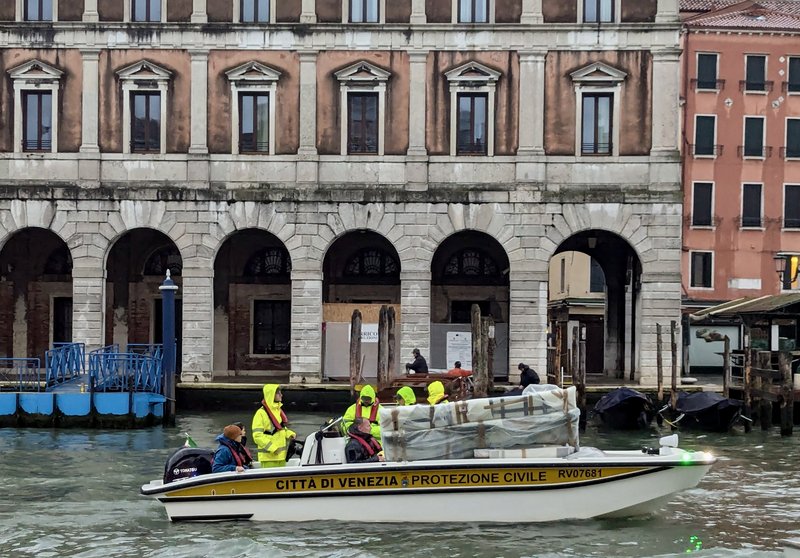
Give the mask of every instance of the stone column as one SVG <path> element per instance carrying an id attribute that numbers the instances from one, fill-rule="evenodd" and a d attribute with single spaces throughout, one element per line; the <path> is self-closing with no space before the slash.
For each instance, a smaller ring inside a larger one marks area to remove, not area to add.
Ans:
<path id="1" fill-rule="evenodd" d="M 427 90 L 427 51 L 410 51 L 410 85 L 409 108 L 409 146 L 407 154 L 407 173 L 408 188 L 415 190 L 427 190 L 428 185 L 426 136 Z"/>
<path id="2" fill-rule="evenodd" d="M 679 23 L 679 0 L 657 0 L 657 6 L 656 23 Z"/>
<path id="3" fill-rule="evenodd" d="M 201 50 L 199 51 L 190 51 L 191 63 L 191 125 L 189 154 L 208 154 L 207 142 L 208 86 L 208 51 Z"/>
<path id="4" fill-rule="evenodd" d="M 316 91 L 317 77 L 317 69 L 316 65 L 317 51 L 300 51 L 300 143 L 298 153 L 299 157 L 297 173 L 297 182 L 316 183 L 318 179 L 317 172 L 317 150 L 316 146 L 317 126 L 317 95 Z"/>
<path id="5" fill-rule="evenodd" d="M 427 19 L 425 5 L 425 0 L 412 0 L 412 10 L 410 18 L 410 24 L 423 24 L 427 23 Z"/>
<path id="6" fill-rule="evenodd" d="M 538 24 L 543 23 L 542 0 L 522 0 L 522 10 L 520 22 L 523 24 Z"/>
<path id="7" fill-rule="evenodd" d="M 678 148 L 679 114 L 680 116 L 679 103 L 680 72 L 679 59 L 680 50 L 676 49 L 667 49 L 653 52 L 653 84 L 652 129 L 652 140 L 651 155 L 666 154 L 677 154 Z"/>
<path id="8" fill-rule="evenodd" d="M 321 382 L 323 377 L 322 356 L 322 272 L 318 270 L 292 270 L 291 372 L 290 377 L 290 383 L 314 383 Z"/>
<path id="9" fill-rule="evenodd" d="M 177 295 L 182 298 L 182 357 L 181 382 L 211 381 L 213 366 L 213 264 L 211 260 L 201 259 L 194 261 L 187 258 L 184 262 L 181 279 L 181 287 Z"/>
<path id="10" fill-rule="evenodd" d="M 430 347 L 431 313 L 431 271 L 410 271 L 401 273 L 401 314 L 400 318 L 401 342 L 401 349 L 397 359 L 401 372 L 403 369 L 401 364 L 409 361 L 412 349 L 418 348 L 429 363 L 431 362 Z"/>
<path id="11" fill-rule="evenodd" d="M 99 49 L 82 49 L 81 54 L 83 63 L 82 68 L 83 83 L 82 88 L 82 142 L 80 148 L 81 153 L 99 153 L 99 147 L 99 53 Z"/>
<path id="12" fill-rule="evenodd" d="M 547 334 L 548 277 L 546 272 L 511 272 L 509 286 L 510 307 L 509 312 L 509 376 L 512 383 L 519 378 L 518 363 L 523 362 L 533 367 L 544 381 L 547 368 Z"/>
<path id="13" fill-rule="evenodd" d="M 193 11 L 191 17 L 191 23 L 207 23 L 208 19 L 207 12 L 207 0 L 193 0 Z"/>
<path id="14" fill-rule="evenodd" d="M 77 342 L 84 342 L 86 354 L 105 345 L 105 304 L 106 272 L 102 258 L 88 256 L 74 259 L 72 272 L 73 304 L 73 339 Z"/>
<path id="15" fill-rule="evenodd" d="M 84 0 L 84 11 L 82 19 L 85 22 L 95 22 L 99 21 L 99 14 L 97 8 L 98 0 Z"/>
<path id="16" fill-rule="evenodd" d="M 300 19 L 300 23 L 310 24 L 312 23 L 316 23 L 317 21 L 315 0 L 302 0 L 302 5 Z"/>

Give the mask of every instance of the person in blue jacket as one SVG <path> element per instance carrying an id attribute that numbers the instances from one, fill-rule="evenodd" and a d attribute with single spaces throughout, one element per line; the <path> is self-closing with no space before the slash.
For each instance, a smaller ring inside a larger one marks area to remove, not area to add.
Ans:
<path id="1" fill-rule="evenodd" d="M 212 473 L 227 472 L 242 472 L 250 466 L 246 449 L 241 445 L 243 433 L 239 426 L 233 424 L 225 427 L 222 434 L 216 437 L 216 441 L 220 444 L 215 453 L 212 468 Z"/>

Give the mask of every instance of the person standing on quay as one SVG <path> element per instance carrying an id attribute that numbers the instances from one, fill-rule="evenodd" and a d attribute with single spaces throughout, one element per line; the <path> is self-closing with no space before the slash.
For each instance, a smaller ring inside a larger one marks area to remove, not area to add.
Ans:
<path id="1" fill-rule="evenodd" d="M 260 407 L 256 412 L 253 419 L 251 431 L 257 448 L 257 457 L 262 467 L 281 467 L 286 465 L 287 453 L 290 442 L 296 438 L 296 433 L 288 428 L 288 420 L 282 409 L 282 392 L 278 384 L 265 384 L 263 388 L 263 399 Z"/>

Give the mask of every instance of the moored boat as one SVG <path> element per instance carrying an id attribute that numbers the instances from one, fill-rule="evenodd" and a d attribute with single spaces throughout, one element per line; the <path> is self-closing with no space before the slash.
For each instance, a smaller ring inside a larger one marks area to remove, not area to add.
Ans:
<path id="1" fill-rule="evenodd" d="M 679 392 L 673 416 L 670 420 L 671 424 L 676 424 L 680 427 L 713 432 L 727 432 L 734 426 L 741 416 L 743 403 L 738 400 L 726 398 L 716 393 L 708 392 L 701 392 L 691 393 Z"/>
<path id="2" fill-rule="evenodd" d="M 386 462 L 344 464 L 344 440 L 336 424 L 327 426 L 307 438 L 301 459 L 293 458 L 287 467 L 193 476 L 168 482 L 159 479 L 141 487 L 141 493 L 162 502 L 171 521 L 243 519 L 266 521 L 338 520 L 380 522 L 535 522 L 633 515 L 654 511 L 678 492 L 696 485 L 716 460 L 711 454 L 677 449 L 677 435 L 663 438 L 659 447 L 633 451 L 606 451 L 578 446 L 574 388 L 507 398 L 470 400 L 431 407 L 422 405 L 383 409 L 380 415 Z"/>
<path id="3" fill-rule="evenodd" d="M 627 387 L 622 387 L 613 390 L 604 395 L 597 403 L 592 412 L 595 416 L 599 416 L 603 424 L 611 428 L 624 430 L 643 429 L 648 427 L 656 414 L 656 410 L 650 398 L 638 391 Z"/>

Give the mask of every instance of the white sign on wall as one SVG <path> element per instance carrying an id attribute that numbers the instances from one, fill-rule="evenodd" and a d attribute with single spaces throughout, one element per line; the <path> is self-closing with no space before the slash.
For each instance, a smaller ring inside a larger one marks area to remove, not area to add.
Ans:
<path id="1" fill-rule="evenodd" d="M 366 324 L 362 323 L 361 330 L 361 343 L 378 343 L 378 324 Z M 351 336 L 349 327 L 348 330 L 348 343 L 350 340 Z"/>
<path id="2" fill-rule="evenodd" d="M 446 353 L 446 368 L 451 369 L 456 361 L 460 361 L 463 369 L 472 370 L 472 355 L 471 332 L 447 332 Z"/>

